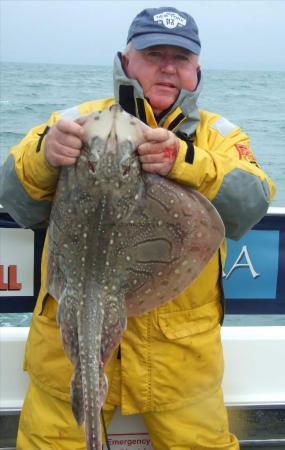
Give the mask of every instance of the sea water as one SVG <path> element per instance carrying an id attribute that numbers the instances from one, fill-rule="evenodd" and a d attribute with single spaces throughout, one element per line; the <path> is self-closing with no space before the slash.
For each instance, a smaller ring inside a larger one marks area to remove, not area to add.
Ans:
<path id="1" fill-rule="evenodd" d="M 273 179 L 277 188 L 277 193 L 272 206 L 285 206 L 285 72 L 212 70 L 203 72 L 203 89 L 199 101 L 199 107 L 222 115 L 242 128 L 251 139 L 251 146 L 258 162 Z M 0 85 L 0 164 L 4 159 L 10 147 L 19 142 L 31 128 L 46 121 L 52 112 L 65 109 L 89 100 L 113 96 L 112 66 L 91 66 L 38 64 L 2 63 Z M 274 316 L 259 318 L 251 316 L 243 317 L 226 318 L 226 323 L 245 324 L 265 324 L 269 321 L 277 325 L 285 324 L 285 316 Z M 25 326 L 29 324 L 30 315 L 8 315 L 0 315 L 0 326 L 11 325 Z"/>
<path id="2" fill-rule="evenodd" d="M 232 122 L 240 126 L 251 139 L 251 145 L 258 162 L 273 179 L 277 187 L 277 193 L 272 205 L 285 207 L 285 72 L 241 71 L 212 70 L 203 72 L 203 88 L 199 103 L 200 108 L 219 113 L 223 115 Z M 70 107 L 89 100 L 112 96 L 113 87 L 111 66 L 90 66 L 68 65 L 36 64 L 2 63 L 0 85 L 0 162 L 5 157 L 9 148 L 19 142 L 31 128 L 46 121 L 52 112 Z"/>

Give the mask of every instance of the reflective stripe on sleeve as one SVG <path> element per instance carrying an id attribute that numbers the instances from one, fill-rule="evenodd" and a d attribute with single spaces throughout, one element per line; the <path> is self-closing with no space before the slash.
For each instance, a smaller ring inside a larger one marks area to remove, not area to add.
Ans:
<path id="1" fill-rule="evenodd" d="M 223 117 L 219 117 L 215 122 L 211 124 L 211 128 L 217 131 L 223 136 L 225 137 L 226 136 L 233 130 L 238 128 L 238 126 L 230 122 L 230 121 Z"/>
<path id="2" fill-rule="evenodd" d="M 219 213 L 224 223 L 226 231 L 226 237 L 237 240 L 254 225 L 266 214 L 270 200 L 270 190 L 266 180 L 261 181 L 259 177 L 240 169 L 235 169 L 224 177 L 223 182 L 217 195 L 212 202 Z"/>
<path id="3" fill-rule="evenodd" d="M 51 206 L 51 202 L 44 200 L 39 201 L 31 198 L 24 189 L 17 176 L 15 169 L 13 155 L 9 155 L 4 164 L 0 168 L 0 203 L 11 216 L 20 226 L 25 228 L 37 225 L 45 221 L 49 217 Z"/>

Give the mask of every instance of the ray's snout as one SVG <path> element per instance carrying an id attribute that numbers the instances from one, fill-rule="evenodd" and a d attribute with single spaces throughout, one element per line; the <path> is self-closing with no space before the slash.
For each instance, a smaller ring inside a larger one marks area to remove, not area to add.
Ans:
<path id="1" fill-rule="evenodd" d="M 136 149 L 143 139 L 143 134 L 141 130 L 141 123 L 135 118 L 126 113 L 119 104 L 115 104 L 105 110 L 95 112 L 87 116 L 83 125 L 87 137 L 86 148 L 86 152 L 82 157 L 87 160 L 87 168 L 90 176 L 96 181 L 97 185 L 108 189 L 110 184 L 119 188 L 124 182 L 136 184 L 141 172 L 140 163 Z"/>

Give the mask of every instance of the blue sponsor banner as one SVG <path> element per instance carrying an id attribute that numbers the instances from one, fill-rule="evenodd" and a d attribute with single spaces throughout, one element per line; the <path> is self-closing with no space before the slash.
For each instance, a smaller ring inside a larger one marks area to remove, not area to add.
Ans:
<path id="1" fill-rule="evenodd" d="M 228 241 L 228 255 L 223 276 L 225 297 L 233 299 L 261 299 L 276 300 L 277 290 L 280 231 L 272 231 L 252 230 L 245 235 L 239 242 Z"/>
<path id="2" fill-rule="evenodd" d="M 223 282 L 226 301 L 225 300 L 226 314 L 285 314 L 285 214 L 268 215 L 239 241 L 227 240 L 228 253 L 223 276 Z M 0 312 L 27 312 L 33 310 L 40 284 L 40 262 L 45 233 L 45 229 L 34 229 L 34 278 L 33 295 L 15 296 L 9 290 L 0 296 Z M 5 213 L 0 213 L 0 228 L 19 228 L 17 224 Z M 6 274 L 1 267 L 1 253 L 0 255 L 0 289 L 2 280 L 2 286 L 7 284 Z M 11 272 L 11 280 L 16 284 L 22 280 L 13 279 L 13 266 L 10 266 Z"/>
<path id="3" fill-rule="evenodd" d="M 228 252 L 223 277 L 224 290 L 226 301 L 226 310 L 227 314 L 285 314 L 285 215 L 276 215 L 272 214 L 267 216 L 242 238 L 238 241 L 227 240 Z"/>

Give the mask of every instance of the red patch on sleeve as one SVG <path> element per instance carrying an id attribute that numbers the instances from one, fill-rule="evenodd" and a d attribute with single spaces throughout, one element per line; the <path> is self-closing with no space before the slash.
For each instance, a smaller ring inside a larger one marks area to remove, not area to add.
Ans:
<path id="1" fill-rule="evenodd" d="M 252 152 L 246 145 L 242 144 L 236 144 L 235 146 L 239 154 L 239 159 L 244 159 L 250 162 L 251 163 L 257 164 L 257 163 L 254 156 Z"/>

